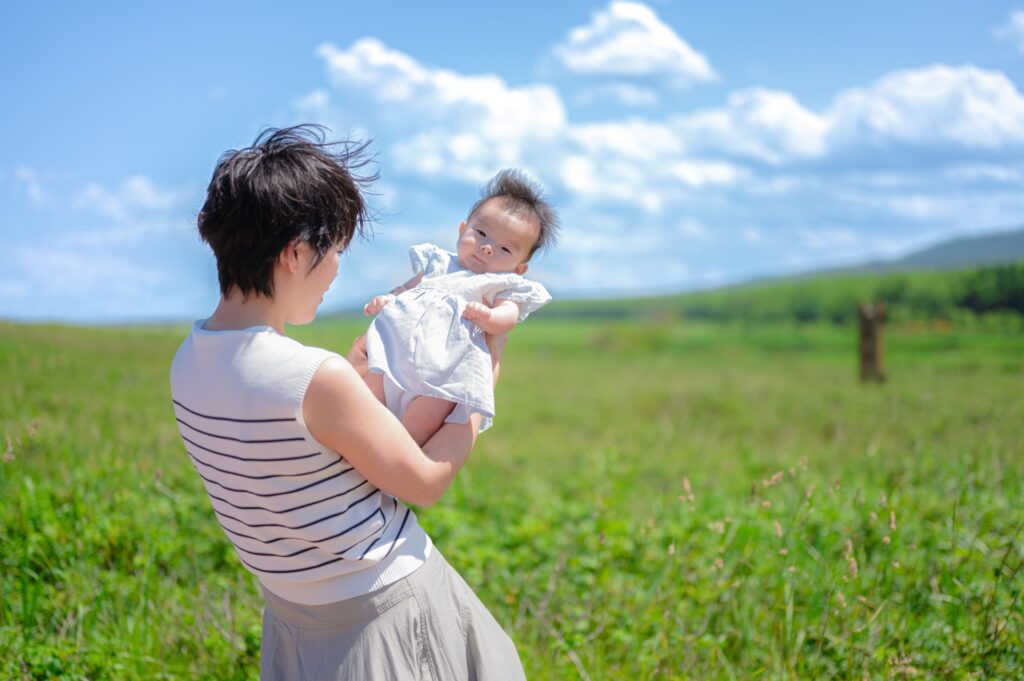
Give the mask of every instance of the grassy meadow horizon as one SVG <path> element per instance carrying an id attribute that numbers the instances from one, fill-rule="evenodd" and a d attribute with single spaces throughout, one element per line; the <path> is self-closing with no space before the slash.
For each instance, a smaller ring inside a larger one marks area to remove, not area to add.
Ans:
<path id="1" fill-rule="evenodd" d="M 887 328 L 887 384 L 862 386 L 856 376 L 856 329 L 848 323 L 717 323 L 650 317 L 639 320 L 534 318 L 513 333 L 497 393 L 498 417 L 441 503 L 419 511 L 420 522 L 516 641 L 530 679 L 711 678 L 1013 677 L 1024 673 L 1021 603 L 1024 519 L 1016 505 L 1024 495 L 1023 399 L 1024 334 L 1009 330 L 899 321 Z M 0 414 L 4 451 L 0 472 L 0 539 L 5 547 L 0 574 L 0 676 L 7 678 L 257 678 L 261 606 L 258 584 L 235 558 L 179 441 L 170 406 L 167 367 L 188 325 L 115 328 L 0 323 Z M 344 317 L 288 330 L 299 341 L 344 352 L 366 321 Z"/>

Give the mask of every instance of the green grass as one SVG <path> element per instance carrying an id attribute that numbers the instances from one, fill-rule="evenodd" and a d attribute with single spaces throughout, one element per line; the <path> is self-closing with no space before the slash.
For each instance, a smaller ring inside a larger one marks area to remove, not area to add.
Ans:
<path id="1" fill-rule="evenodd" d="M 855 380 L 855 330 L 846 327 L 536 320 L 515 331 L 498 390 L 498 418 L 443 501 L 419 513 L 421 523 L 516 640 L 530 679 L 797 678 L 1019 678 L 1024 675 L 1024 436 L 1024 336 L 893 324 L 887 330 L 889 383 L 863 386 Z M 0 435 L 10 443 L 0 475 L 0 678 L 257 678 L 261 605 L 257 584 L 236 559 L 177 437 L 167 382 L 168 363 L 186 328 L 96 329 L 0 324 Z M 363 322 L 340 319 L 294 331 L 304 341 L 344 351 Z"/>

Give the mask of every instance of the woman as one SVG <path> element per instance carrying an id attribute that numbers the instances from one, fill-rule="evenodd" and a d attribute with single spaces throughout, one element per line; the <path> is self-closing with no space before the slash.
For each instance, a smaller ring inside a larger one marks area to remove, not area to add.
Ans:
<path id="1" fill-rule="evenodd" d="M 302 126 L 262 132 L 252 147 L 224 154 L 215 169 L 199 219 L 199 232 L 216 257 L 222 299 L 209 319 L 197 321 L 172 362 L 171 388 L 182 440 L 208 492 L 216 516 L 244 565 L 259 578 L 265 598 L 261 661 L 261 679 L 524 679 L 514 645 L 467 585 L 445 561 L 402 501 L 428 506 L 440 498 L 472 450 L 480 415 L 463 424 L 446 424 L 420 448 L 390 412 L 373 397 L 355 366 L 365 371 L 365 347 L 357 339 L 347 360 L 329 351 L 300 344 L 284 336 L 285 324 L 308 324 L 337 273 L 339 254 L 363 228 L 367 213 L 360 189 L 367 180 L 354 174 L 362 166 L 361 147 L 326 145 L 319 127 Z"/>

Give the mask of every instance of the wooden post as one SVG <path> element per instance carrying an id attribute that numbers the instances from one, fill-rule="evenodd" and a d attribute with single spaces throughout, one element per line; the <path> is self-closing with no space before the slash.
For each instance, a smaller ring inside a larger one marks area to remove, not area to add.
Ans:
<path id="1" fill-rule="evenodd" d="M 859 337 L 860 377 L 862 381 L 884 382 L 886 378 L 884 370 L 884 357 L 883 326 L 886 316 L 886 309 L 884 303 L 873 304 L 862 304 L 859 308 L 858 314 L 859 320 Z"/>

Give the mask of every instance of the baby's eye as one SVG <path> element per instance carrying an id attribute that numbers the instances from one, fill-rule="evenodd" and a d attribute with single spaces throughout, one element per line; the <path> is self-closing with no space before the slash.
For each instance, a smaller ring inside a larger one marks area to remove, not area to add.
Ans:
<path id="1" fill-rule="evenodd" d="M 476 229 L 476 230 L 481 237 L 486 237 L 486 233 L 482 230 L 480 229 Z"/>
<path id="2" fill-rule="evenodd" d="M 510 254 L 512 253 L 508 247 L 502 247 L 502 250 L 507 253 Z"/>

